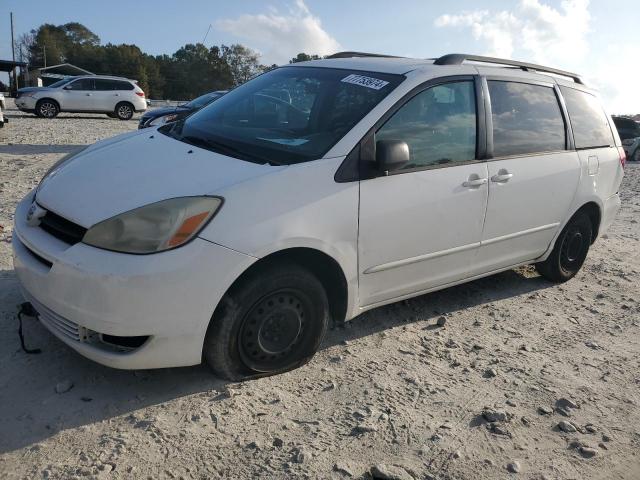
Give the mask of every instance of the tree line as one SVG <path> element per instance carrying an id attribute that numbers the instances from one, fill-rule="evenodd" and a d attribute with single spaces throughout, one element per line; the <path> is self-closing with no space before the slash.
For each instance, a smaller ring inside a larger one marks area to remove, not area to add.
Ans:
<path id="1" fill-rule="evenodd" d="M 109 74 L 135 79 L 146 93 L 148 98 L 157 98 L 187 100 L 209 91 L 233 88 L 258 74 L 276 67 L 276 65 L 262 65 L 258 52 L 239 44 L 206 47 L 203 43 L 186 44 L 171 55 L 152 55 L 142 52 L 138 46 L 131 44 L 101 44 L 100 37 L 85 26 L 75 21 L 61 25 L 45 24 L 20 36 L 16 46 L 19 60 L 28 62 L 30 69 L 65 63 L 69 63 L 97 74 Z M 291 59 L 289 63 L 321 58 L 319 56 L 302 53 Z"/>

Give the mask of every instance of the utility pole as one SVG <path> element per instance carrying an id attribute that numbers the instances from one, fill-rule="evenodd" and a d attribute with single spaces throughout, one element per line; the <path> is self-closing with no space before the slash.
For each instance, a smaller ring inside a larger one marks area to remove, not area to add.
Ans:
<path id="1" fill-rule="evenodd" d="M 13 90 L 15 95 L 18 89 L 18 81 L 16 73 L 15 58 L 15 48 L 14 33 L 13 12 L 10 12 L 11 33 L 12 51 L 13 63 L 14 61 L 13 70 Z"/>

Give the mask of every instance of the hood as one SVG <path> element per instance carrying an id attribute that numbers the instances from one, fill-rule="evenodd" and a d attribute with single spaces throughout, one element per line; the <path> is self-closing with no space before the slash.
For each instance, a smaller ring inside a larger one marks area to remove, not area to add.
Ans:
<path id="1" fill-rule="evenodd" d="M 172 106 L 174 107 L 169 107 L 155 108 L 146 112 L 143 116 L 143 118 L 157 117 L 165 115 L 178 111 L 189 110 L 185 108 L 177 106 Z"/>
<path id="2" fill-rule="evenodd" d="M 170 198 L 221 193 L 225 187 L 285 168 L 257 164 L 219 154 L 181 142 L 158 132 L 142 130 L 133 135 L 129 134 L 118 140 L 89 148 L 55 170 L 42 182 L 37 193 L 37 201 L 44 207 L 86 228 L 115 215 L 155 202 Z"/>
<path id="3" fill-rule="evenodd" d="M 24 93 L 35 91 L 45 91 L 56 90 L 49 87 L 25 87 L 18 89 L 17 94 Z"/>

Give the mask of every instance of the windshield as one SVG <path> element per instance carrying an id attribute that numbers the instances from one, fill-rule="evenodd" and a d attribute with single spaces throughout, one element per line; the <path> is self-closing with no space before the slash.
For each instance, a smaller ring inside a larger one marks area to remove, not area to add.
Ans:
<path id="1" fill-rule="evenodd" d="M 55 88 L 60 87 L 68 83 L 72 80 L 73 80 L 73 77 L 69 78 L 66 78 L 58 81 L 50 85 L 49 84 L 49 88 Z"/>
<path id="2" fill-rule="evenodd" d="M 179 140 L 245 160 L 275 164 L 291 164 L 320 158 L 375 106 L 405 78 L 400 75 L 311 67 L 285 67 L 270 71 L 238 87 L 184 120 L 163 128 L 162 132 Z"/>
<path id="3" fill-rule="evenodd" d="M 207 93 L 192 100 L 186 103 L 184 106 L 194 109 L 199 108 L 222 95 L 218 93 Z"/>

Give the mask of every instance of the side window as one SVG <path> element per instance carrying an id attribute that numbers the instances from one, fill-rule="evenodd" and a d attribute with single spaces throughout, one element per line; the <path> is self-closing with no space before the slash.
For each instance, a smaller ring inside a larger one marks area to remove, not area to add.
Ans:
<path id="1" fill-rule="evenodd" d="M 488 81 L 492 112 L 494 157 L 536 153 L 562 150 L 566 149 L 565 126 L 561 110 L 554 89 L 550 87 L 505 81 Z"/>
<path id="2" fill-rule="evenodd" d="M 461 81 L 434 86 L 416 95 L 405 104 L 376 132 L 376 140 L 399 140 L 408 143 L 411 161 L 402 169 L 406 169 L 474 160 L 476 156 L 476 144 L 477 118 L 474 85 L 472 81 Z"/>
<path id="3" fill-rule="evenodd" d="M 117 80 L 113 80 L 115 81 L 111 81 L 112 85 L 112 90 L 132 90 L 135 88 L 133 84 L 129 82 Z"/>
<path id="4" fill-rule="evenodd" d="M 95 89 L 99 91 L 109 91 L 114 90 L 116 89 L 113 81 L 105 79 L 96 79 L 95 82 Z"/>
<path id="5" fill-rule="evenodd" d="M 566 87 L 560 87 L 561 91 L 566 103 L 573 131 L 576 148 L 581 149 L 595 148 L 614 145 L 614 138 L 606 115 L 599 101 L 594 95 L 578 90 Z"/>
<path id="6" fill-rule="evenodd" d="M 94 81 L 93 79 L 86 78 L 84 79 L 79 79 L 72 82 L 68 85 L 66 89 L 71 90 L 80 90 L 84 91 L 88 90 L 92 90 L 94 89 L 93 85 Z"/>

